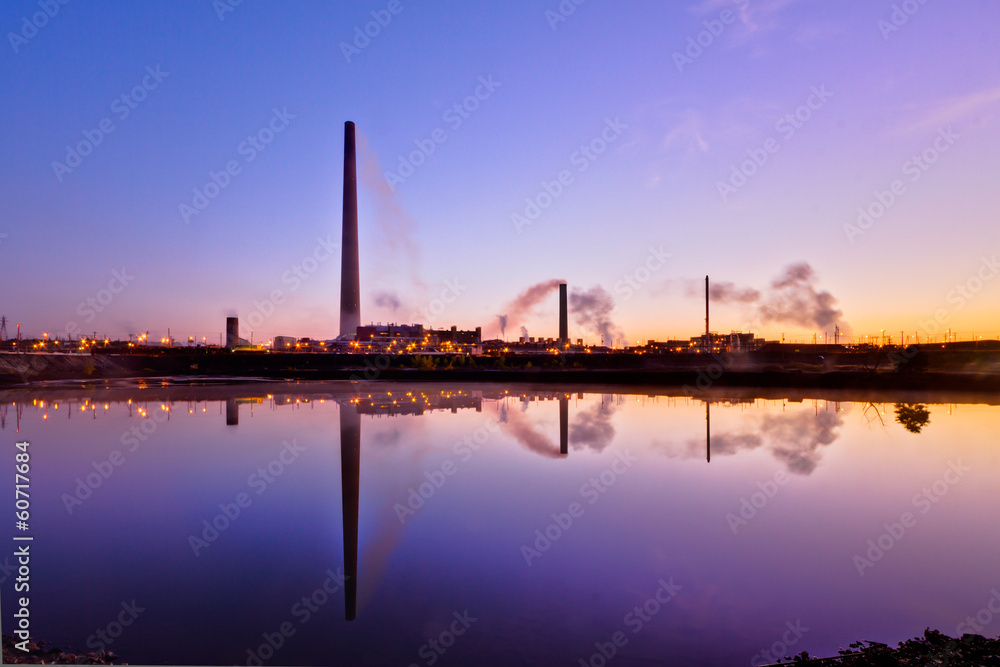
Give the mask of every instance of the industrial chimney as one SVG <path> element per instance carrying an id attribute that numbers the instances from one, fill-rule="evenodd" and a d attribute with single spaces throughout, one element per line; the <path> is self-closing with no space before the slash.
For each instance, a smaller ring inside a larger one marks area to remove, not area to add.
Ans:
<path id="1" fill-rule="evenodd" d="M 226 348 L 231 350 L 238 346 L 239 340 L 238 317 L 227 317 L 226 324 Z"/>
<path id="2" fill-rule="evenodd" d="M 709 325 L 709 303 L 710 297 L 709 280 L 709 276 L 706 276 L 705 281 L 705 349 L 711 349 L 711 339 Z"/>
<path id="3" fill-rule="evenodd" d="M 560 343 L 564 344 L 568 342 L 568 323 L 567 300 L 567 284 L 562 282 L 559 286 L 559 337 Z"/>
<path id="4" fill-rule="evenodd" d="M 342 256 L 340 319 L 340 336 L 354 336 L 361 323 L 360 310 L 360 288 L 358 236 L 357 193 L 355 125 L 349 120 L 345 125 L 344 180 L 343 189 Z"/>

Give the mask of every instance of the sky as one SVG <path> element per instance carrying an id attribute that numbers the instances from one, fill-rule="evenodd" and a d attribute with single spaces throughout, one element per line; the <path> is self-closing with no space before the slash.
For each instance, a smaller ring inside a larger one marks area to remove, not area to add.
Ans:
<path id="1" fill-rule="evenodd" d="M 712 331 L 745 331 L 794 341 L 873 336 L 998 338 L 1000 150 L 1000 6 L 988 0 L 920 1 L 709 0 L 682 2 L 576 0 L 303 2 L 213 0 L 131 3 L 15 0 L 0 7 L 0 254 L 5 280 L 0 312 L 26 336 L 94 333 L 115 338 L 138 332 L 218 342 L 228 316 L 236 314 L 257 343 L 279 334 L 328 339 L 338 334 L 344 121 L 357 124 L 362 321 L 483 328 L 484 336 L 558 336 L 557 292 L 543 288 L 538 299 L 517 300 L 538 284 L 567 281 L 571 296 L 570 337 L 621 344 L 695 336 L 704 329 L 703 277 L 712 277 Z"/>

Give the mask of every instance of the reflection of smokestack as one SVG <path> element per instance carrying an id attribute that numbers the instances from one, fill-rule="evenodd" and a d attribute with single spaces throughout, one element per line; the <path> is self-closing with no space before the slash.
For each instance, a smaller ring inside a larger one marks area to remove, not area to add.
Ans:
<path id="1" fill-rule="evenodd" d="M 568 396 L 564 395 L 559 397 L 560 421 L 560 452 L 563 456 L 568 454 L 568 414 L 569 410 L 568 401 Z"/>
<path id="2" fill-rule="evenodd" d="M 357 193 L 355 127 L 353 122 L 347 121 L 345 125 L 345 139 L 343 205 L 341 296 L 340 311 L 340 336 L 355 335 L 360 322 L 360 289 L 358 235 Z"/>
<path id="3" fill-rule="evenodd" d="M 226 324 L 226 347 L 231 350 L 237 346 L 239 341 L 238 330 L 238 317 L 227 317 Z"/>
<path id="4" fill-rule="evenodd" d="M 230 397 L 226 399 L 226 426 L 234 426 L 239 424 L 239 414 L 238 405 L 235 398 Z"/>
<path id="5" fill-rule="evenodd" d="M 706 400 L 706 442 L 707 462 L 710 463 L 711 452 L 710 437 L 710 404 L 708 400 Z"/>
<path id="6" fill-rule="evenodd" d="M 560 342 L 565 344 L 568 340 L 568 320 L 567 297 L 567 284 L 562 282 L 559 286 L 559 338 Z"/>
<path id="7" fill-rule="evenodd" d="M 345 586 L 345 619 L 351 621 L 356 618 L 357 596 L 358 540 L 360 469 L 360 415 L 352 405 L 341 406 L 340 411 L 341 463 Z"/>

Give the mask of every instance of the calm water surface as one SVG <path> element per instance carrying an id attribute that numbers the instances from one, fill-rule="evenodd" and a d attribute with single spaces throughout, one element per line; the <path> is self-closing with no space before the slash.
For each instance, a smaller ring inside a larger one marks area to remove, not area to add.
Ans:
<path id="1" fill-rule="evenodd" d="M 40 388 L 2 393 L 2 473 L 13 487 L 15 442 L 29 441 L 31 514 L 29 531 L 31 544 L 30 607 L 33 636 L 92 650 L 108 648 L 134 664 L 415 665 L 747 665 L 803 651 L 826 656 L 858 639 L 895 643 L 933 627 L 948 633 L 971 631 L 968 616 L 989 636 L 1000 632 L 989 603 L 1000 598 L 1000 533 L 996 521 L 1000 409 L 984 398 L 832 394 L 819 398 L 746 391 L 697 398 L 510 386 L 372 384 L 246 384 L 203 387 Z M 13 627 L 13 546 L 0 554 L 4 629 Z"/>

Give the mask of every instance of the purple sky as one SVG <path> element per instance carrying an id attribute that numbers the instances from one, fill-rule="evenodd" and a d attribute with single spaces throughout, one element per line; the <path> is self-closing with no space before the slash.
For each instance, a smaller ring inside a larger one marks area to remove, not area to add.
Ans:
<path id="1" fill-rule="evenodd" d="M 217 341 L 230 312 L 254 323 L 255 341 L 283 334 L 331 339 L 338 331 L 339 256 L 325 249 L 339 238 L 344 120 L 355 120 L 362 138 L 360 208 L 363 321 L 415 322 L 499 332 L 497 315 L 512 314 L 515 297 L 537 283 L 565 279 L 587 310 L 571 318 L 571 336 L 598 342 L 601 329 L 630 342 L 696 335 L 704 325 L 700 287 L 706 273 L 720 286 L 711 327 L 806 340 L 841 328 L 854 336 L 955 331 L 963 338 L 1000 336 L 995 309 L 1000 290 L 996 217 L 1000 102 L 1000 5 L 983 0 L 949 3 L 776 0 L 674 2 L 469 2 L 269 3 L 155 2 L 131 4 L 9 1 L 0 11 L 4 40 L 1 57 L 0 255 L 8 288 L 0 312 L 29 335 L 75 331 L 120 336 L 141 331 Z M 506 327 L 506 335 L 557 336 L 555 292 Z"/>

